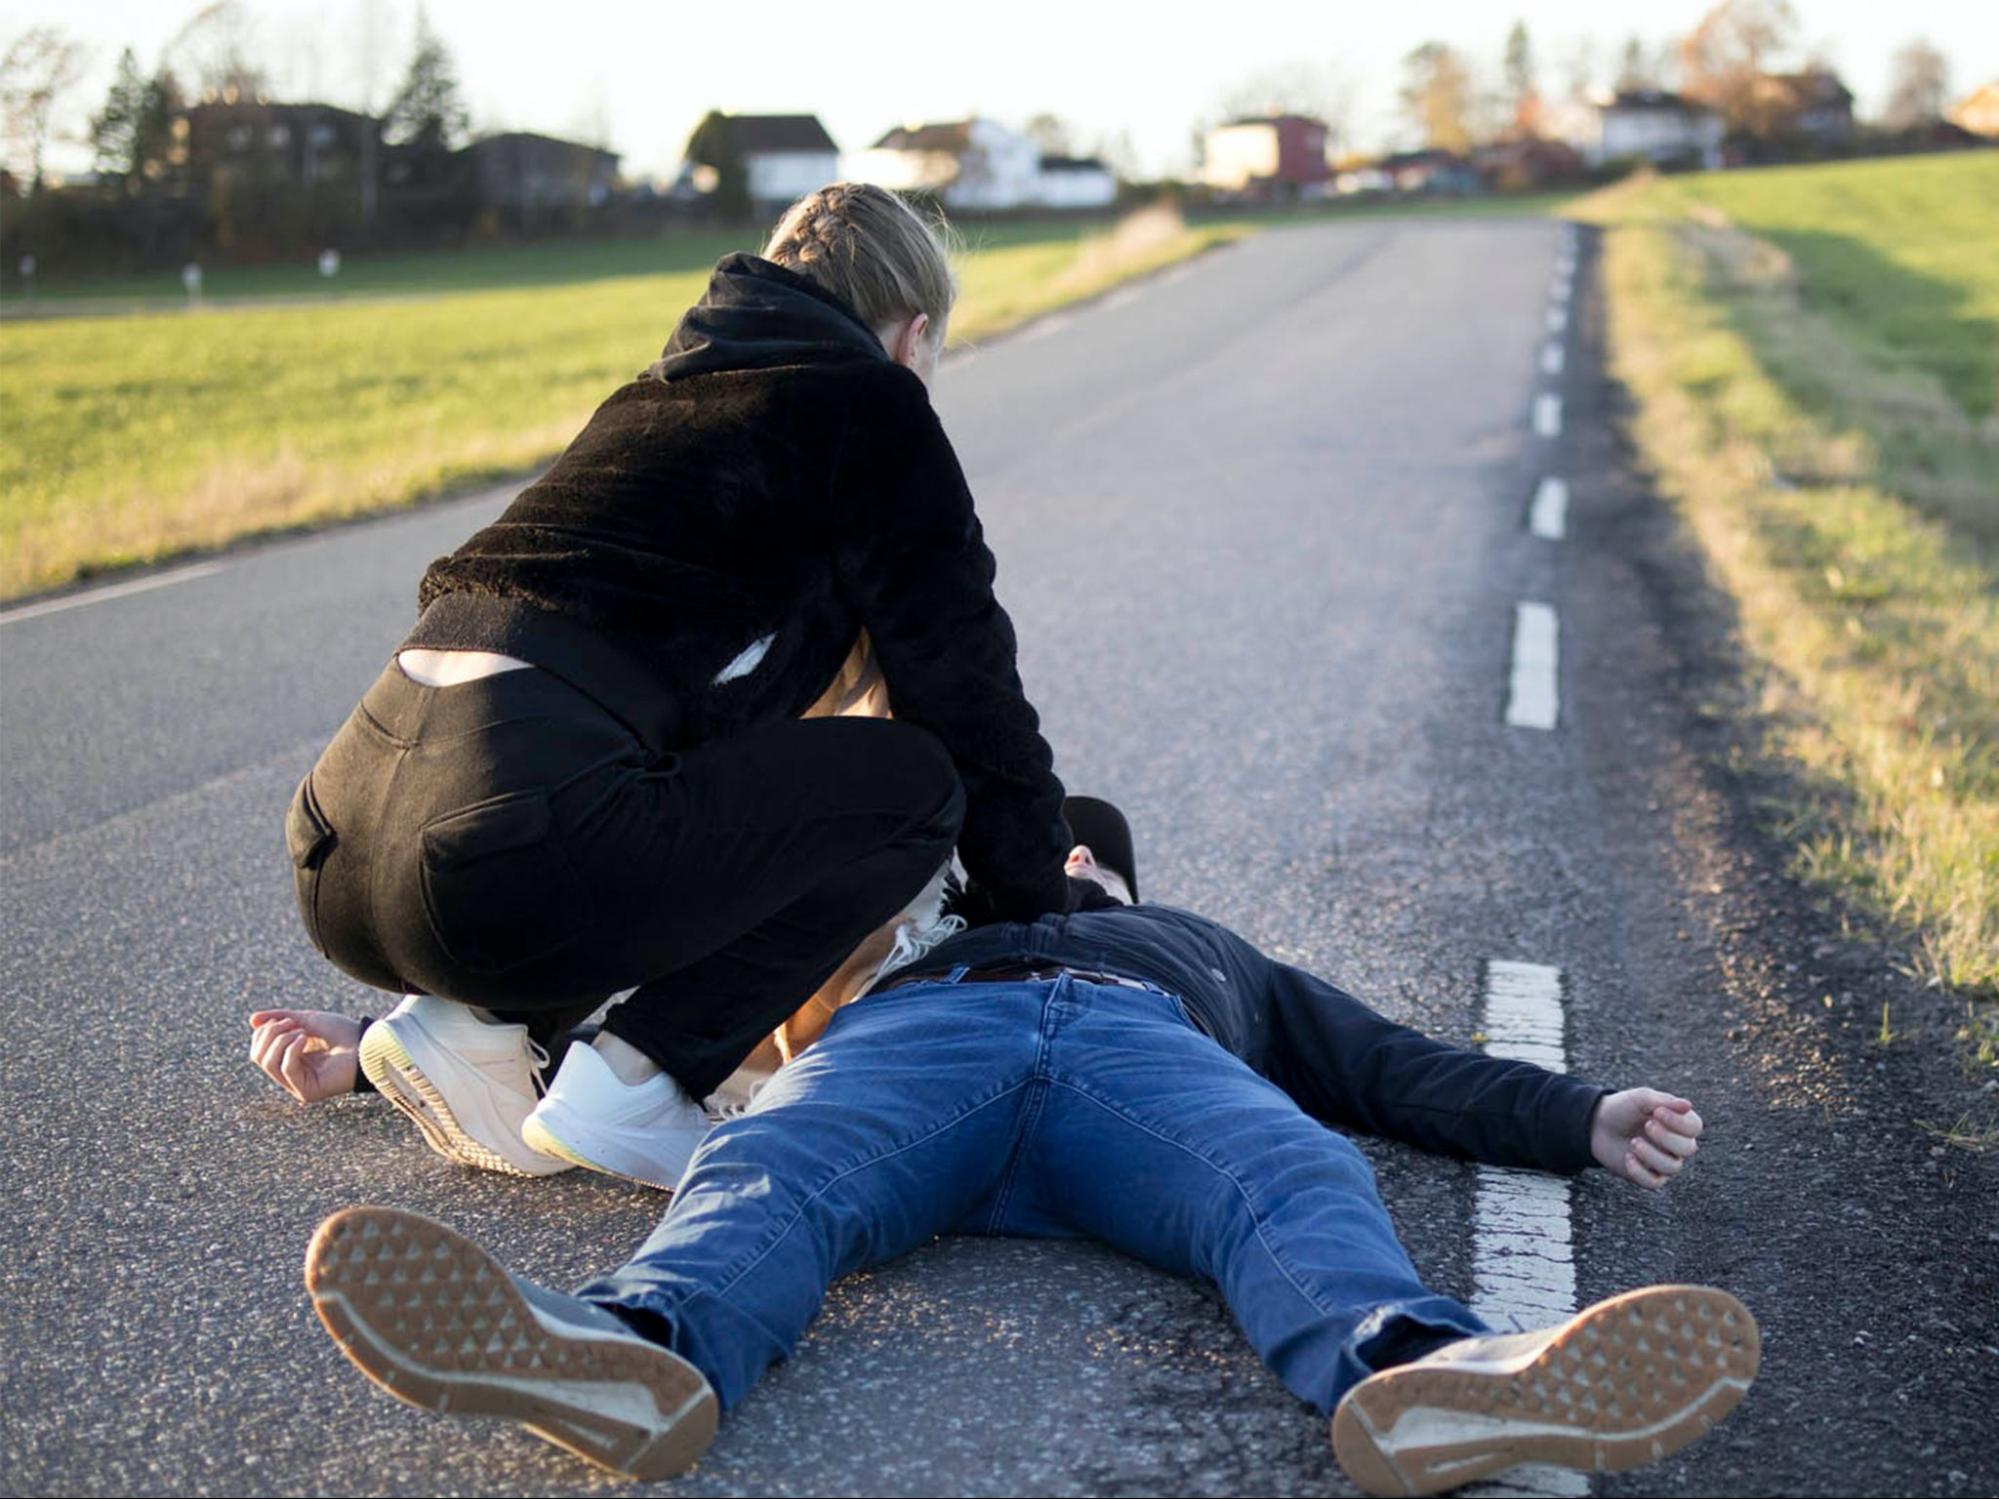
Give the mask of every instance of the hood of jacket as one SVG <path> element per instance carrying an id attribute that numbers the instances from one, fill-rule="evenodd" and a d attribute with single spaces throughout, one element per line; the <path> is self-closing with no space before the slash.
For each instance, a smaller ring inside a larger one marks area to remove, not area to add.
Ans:
<path id="1" fill-rule="evenodd" d="M 843 301 L 796 273 L 757 256 L 736 252 L 718 262 L 703 298 L 685 314 L 650 373 L 669 381 L 714 373 L 889 358 L 879 339 Z"/>

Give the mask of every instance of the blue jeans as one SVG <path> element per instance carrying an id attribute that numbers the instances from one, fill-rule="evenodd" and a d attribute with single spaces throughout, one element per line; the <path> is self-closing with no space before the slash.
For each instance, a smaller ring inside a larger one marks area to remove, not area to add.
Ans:
<path id="1" fill-rule="evenodd" d="M 1032 983 L 918 984 L 869 997 L 840 1011 L 816 1046 L 778 1073 L 749 1113 L 715 1129 L 691 1161 L 667 1216 L 626 1267 L 581 1289 L 702 1369 L 726 1410 L 798 1342 L 836 1278 L 905 1253 L 942 1233 L 1096 1238 L 1152 1265 L 1217 1284 L 1253 1347 L 1292 1391 L 1328 1414 L 1349 1387 L 1375 1370 L 1371 1358 L 1416 1332 L 1460 1337 L 1488 1330 L 1465 1306 L 1427 1291 L 1395 1236 L 1365 1159 L 1349 1141 L 1305 1115 L 1287 1095 L 1197 1030 L 1173 996 L 1064 978 Z"/>

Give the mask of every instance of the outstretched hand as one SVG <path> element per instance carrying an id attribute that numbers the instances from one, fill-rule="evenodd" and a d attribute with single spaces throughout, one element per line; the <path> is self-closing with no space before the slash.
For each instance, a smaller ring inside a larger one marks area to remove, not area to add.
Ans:
<path id="1" fill-rule="evenodd" d="M 303 1104 L 352 1092 L 357 1077 L 360 1021 L 332 1012 L 309 1010 L 262 1010 L 248 1016 L 254 1032 L 249 1053 L 253 1062 L 282 1088 Z"/>
<path id="2" fill-rule="evenodd" d="M 1645 1087 L 1605 1095 L 1596 1109 L 1591 1128 L 1591 1149 L 1596 1162 L 1617 1175 L 1646 1188 L 1658 1189 L 1678 1174 L 1695 1153 L 1705 1124 L 1688 1100 Z"/>

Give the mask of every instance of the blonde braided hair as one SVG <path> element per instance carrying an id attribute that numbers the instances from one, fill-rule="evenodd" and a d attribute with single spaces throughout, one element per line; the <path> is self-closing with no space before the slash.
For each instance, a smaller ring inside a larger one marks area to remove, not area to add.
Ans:
<path id="1" fill-rule="evenodd" d="M 796 201 L 780 219 L 762 253 L 764 258 L 798 273 L 845 301 L 870 327 L 879 330 L 920 313 L 929 315 L 932 337 L 941 338 L 958 289 L 947 246 L 948 225 L 928 222 L 894 193 L 871 184 L 842 181 L 822 188 Z"/>

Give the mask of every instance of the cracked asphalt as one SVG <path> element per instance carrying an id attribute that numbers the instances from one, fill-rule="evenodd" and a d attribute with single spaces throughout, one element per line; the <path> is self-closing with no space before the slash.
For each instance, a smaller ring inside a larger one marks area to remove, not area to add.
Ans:
<path id="1" fill-rule="evenodd" d="M 1022 644 L 1022 669 L 1071 788 L 1113 796 L 1133 815 L 1149 896 L 1206 911 L 1428 1030 L 1468 1041 L 1489 958 L 1556 964 L 1566 974 L 1574 1071 L 1687 1091 L 1711 1122 L 1698 1164 L 1668 1192 L 1649 1196 L 1592 1174 L 1576 1190 L 1577 1278 L 1586 1298 L 1656 1279 L 1713 1280 L 1745 1298 L 1766 1329 L 1764 1377 L 1713 1439 L 1599 1490 L 1613 1494 L 1988 1494 L 1999 1490 L 1999 1171 L 1922 1128 L 1996 1106 L 1949 1062 L 1949 1016 L 1896 970 L 1893 951 L 1791 882 L 1762 816 L 1782 777 L 1756 764 L 1727 609 L 1619 442 L 1586 249 L 1559 443 L 1527 427 L 1557 228 L 1545 219 L 1363 221 L 1268 233 L 1058 326 L 981 347 L 948 365 L 937 399 L 973 482 Z M 658 1197 L 576 1174 L 529 1184 L 449 1168 L 373 1099 L 296 1109 L 248 1067 L 244 1012 L 275 1003 L 378 1012 L 381 1004 L 313 955 L 293 913 L 280 830 L 286 796 L 409 624 L 419 572 L 505 503 L 502 492 L 232 554 L 213 575 L 0 625 L 0 985 L 9 1025 L 0 1085 L 0 1486 L 22 1493 L 581 1493 L 623 1487 L 514 1429 L 448 1425 L 377 1395 L 319 1331 L 298 1278 L 305 1239 L 323 1214 L 354 1201 L 396 1203 L 454 1222 L 535 1278 L 565 1284 L 615 1261 L 651 1227 Z M 837 1287 L 807 1342 L 734 1415 L 697 1471 L 662 1491 L 701 1494 L 1349 1494 L 1318 1421 L 1255 1363 L 1212 1294 L 1089 1245 L 948 1239 Z M 1432 1285 L 1470 1294 L 1470 1169 L 1372 1143 L 1385 1200 Z M 1562 724 L 1550 735 L 1501 725 L 1512 608 L 1530 597 L 1563 617 Z M 1554 547 L 1525 533 L 1525 504 L 1550 457 L 1571 479 L 1570 540 Z M 1885 1000 L 1905 1035 L 1884 1049 L 1870 1027 Z"/>

